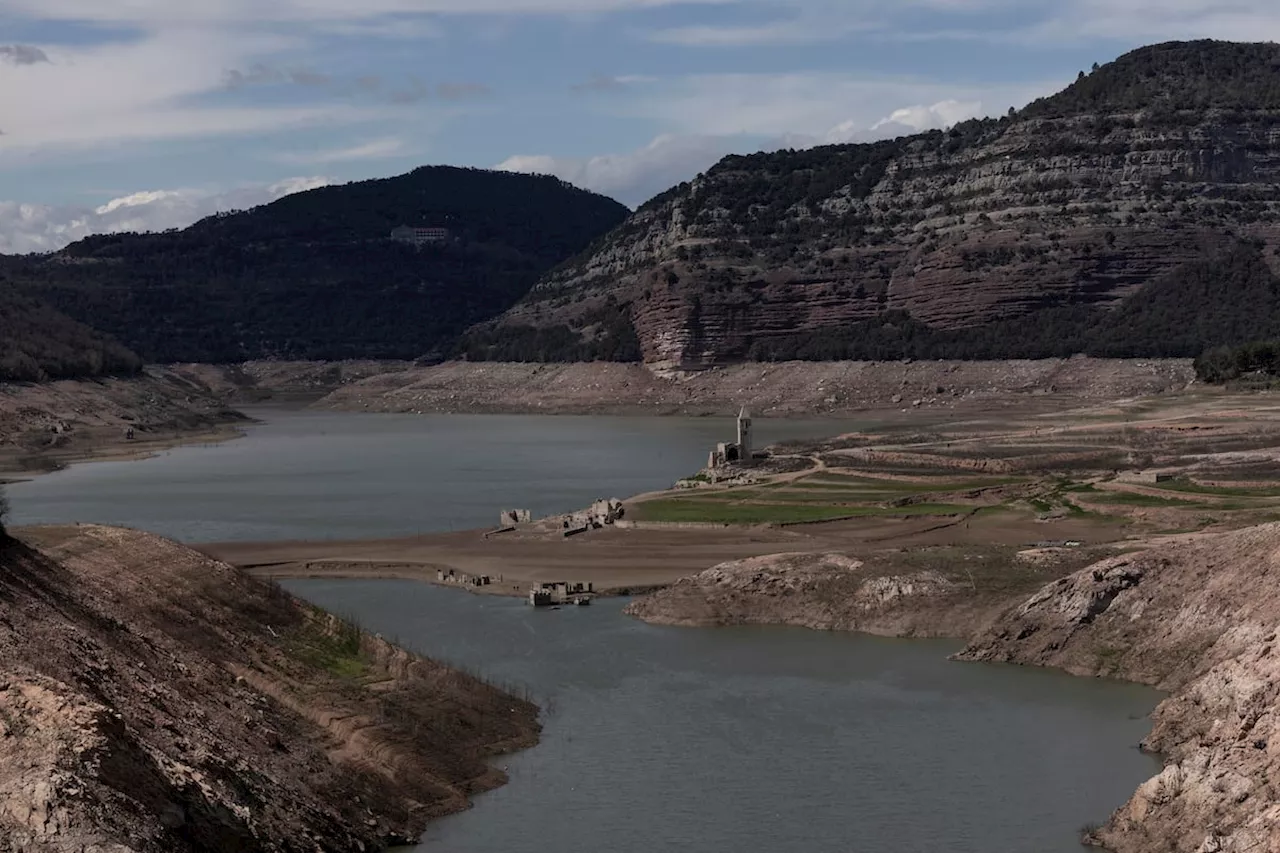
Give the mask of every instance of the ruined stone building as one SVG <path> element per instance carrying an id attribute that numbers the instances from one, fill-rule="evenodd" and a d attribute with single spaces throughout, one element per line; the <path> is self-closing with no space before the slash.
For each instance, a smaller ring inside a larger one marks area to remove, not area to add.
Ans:
<path id="1" fill-rule="evenodd" d="M 737 441 L 733 443 L 721 443 L 711 452 L 707 467 L 712 469 L 726 466 L 731 464 L 748 465 L 752 463 L 754 452 L 752 430 L 752 417 L 750 411 L 744 406 L 740 411 L 737 421 Z"/>

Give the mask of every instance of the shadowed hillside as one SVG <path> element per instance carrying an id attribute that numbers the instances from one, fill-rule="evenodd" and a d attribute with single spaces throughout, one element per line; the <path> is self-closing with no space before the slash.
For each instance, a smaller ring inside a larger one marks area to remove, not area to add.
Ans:
<path id="1" fill-rule="evenodd" d="M 0 273 L 0 380 L 17 381 L 40 381 L 52 379 L 89 378 L 111 375 L 135 375 L 141 368 L 142 362 L 136 355 L 109 337 L 74 320 L 36 299 L 16 293 Z"/>
<path id="2" fill-rule="evenodd" d="M 92 236 L 54 255 L 0 258 L 0 274 L 74 318 L 113 335 L 150 362 L 196 361 L 227 362 L 258 358 L 417 358 L 446 345 L 467 326 L 494 316 L 520 298 L 539 277 L 620 222 L 628 212 L 621 204 L 548 177 L 428 166 L 399 177 L 328 187 L 290 196 L 255 210 L 214 216 L 178 232 Z M 446 238 L 418 247 L 389 239 L 398 226 L 448 229 Z"/>

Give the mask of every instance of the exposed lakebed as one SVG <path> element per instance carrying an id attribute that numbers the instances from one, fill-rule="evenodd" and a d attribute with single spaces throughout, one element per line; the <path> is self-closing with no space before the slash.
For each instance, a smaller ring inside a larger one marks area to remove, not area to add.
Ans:
<path id="1" fill-rule="evenodd" d="M 1159 766 L 1136 750 L 1159 695 L 1137 686 L 1073 678 L 1054 672 L 947 662 L 958 643 L 889 640 L 786 629 L 684 630 L 645 625 L 621 615 L 621 600 L 555 611 L 536 611 L 513 599 L 478 597 L 408 581 L 290 581 L 291 590 L 412 648 L 506 684 L 527 687 L 544 707 L 546 728 L 541 746 L 503 760 L 513 783 L 482 798 L 479 808 L 432 825 L 422 849 L 444 853 L 507 851 L 889 851 L 896 853 L 1048 853 L 1076 851 L 1082 824 L 1101 821 Z M 262 412 L 244 439 L 214 446 L 179 448 L 144 461 L 81 465 L 10 487 L 16 524 L 88 521 L 134 526 L 189 541 L 381 537 L 486 526 L 503 507 L 528 507 L 541 514 L 574 509 L 594 499 L 661 488 L 700 466 L 711 443 L 731 435 L 730 419 L 393 416 Z M 846 422 L 761 422 L 761 441 L 829 434 L 854 426 Z"/>

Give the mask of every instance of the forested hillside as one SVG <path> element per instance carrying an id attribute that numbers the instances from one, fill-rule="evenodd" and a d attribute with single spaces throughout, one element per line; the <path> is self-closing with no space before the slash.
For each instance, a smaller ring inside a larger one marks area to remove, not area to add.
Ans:
<path id="1" fill-rule="evenodd" d="M 1280 244 L 1280 45 L 1202 41 L 1148 46 L 1084 74 L 1064 91 L 1006 115 L 892 141 L 728 157 L 700 177 L 654 198 L 594 248 L 550 274 L 504 317 L 471 330 L 460 349 L 473 358 L 561 360 L 615 353 L 662 367 L 697 367 L 754 359 L 1008 358 L 1091 354 L 1109 356 L 1196 356 L 1209 347 L 1280 336 L 1280 294 L 1275 272 Z"/>
<path id="2" fill-rule="evenodd" d="M 15 293 L 10 285 L 0 277 L 0 381 L 34 381 L 136 374 L 143 366 L 139 357 L 109 337 L 73 320 L 40 301 Z"/>
<path id="3" fill-rule="evenodd" d="M 94 236 L 53 255 L 0 258 L 0 269 L 18 288 L 119 339 L 147 360 L 227 362 L 258 358 L 415 358 L 445 349 L 461 331 L 504 310 L 527 292 L 538 278 L 622 221 L 628 210 L 610 199 L 569 186 L 555 178 L 429 166 L 400 177 L 328 187 L 290 196 L 262 208 L 212 217 L 182 231 Z M 389 239 L 392 229 L 401 226 L 448 228 L 449 239 L 418 247 Z"/>

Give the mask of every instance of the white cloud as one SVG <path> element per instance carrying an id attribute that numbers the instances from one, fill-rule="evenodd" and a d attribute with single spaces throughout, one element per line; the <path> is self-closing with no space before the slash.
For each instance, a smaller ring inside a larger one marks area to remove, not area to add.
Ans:
<path id="1" fill-rule="evenodd" d="M 4 0 L 0 0 L 0 14 L 29 18 L 153 25 L 178 23 L 223 24 L 281 22 L 320 22 L 365 21 L 393 15 L 480 14 L 498 13 L 535 15 L 625 11 L 683 4 L 733 4 L 739 0 L 364 0 L 358 3 L 341 0 L 191 0 L 182 3 L 171 0 Z"/>
<path id="2" fill-rule="evenodd" d="M 613 197 L 626 204 L 634 206 L 660 192 L 705 170 L 734 148 L 732 140 L 710 136 L 677 136 L 663 135 L 635 151 L 584 158 L 561 158 L 545 155 L 519 155 L 511 157 L 495 168 L 508 171 L 551 174 L 576 185 Z"/>
<path id="3" fill-rule="evenodd" d="M 960 101 L 949 99 L 930 105 L 918 105 L 899 109 L 868 127 L 848 118 L 823 134 L 822 141 L 827 144 L 839 144 L 863 142 L 914 134 L 933 129 L 946 128 L 968 119 L 988 114 L 981 101 Z"/>
<path id="4" fill-rule="evenodd" d="M 404 141 L 396 136 L 374 140 L 349 147 L 334 148 L 308 152 L 297 152 L 282 154 L 277 159 L 282 162 L 288 163 L 317 165 L 378 160 L 407 155 L 409 151 Z"/>
<path id="5" fill-rule="evenodd" d="M 340 104 L 274 107 L 203 105 L 197 99 L 224 87 L 227 68 L 250 66 L 253 55 L 283 47 L 281 39 L 270 37 L 219 37 L 217 33 L 163 32 L 131 42 L 115 42 L 87 47 L 45 47 L 49 62 L 0 68 L 0 166 L 15 153 L 50 155 L 60 149 L 182 138 L 272 132 L 310 125 L 357 122 L 378 116 L 378 111 Z"/>
<path id="6" fill-rule="evenodd" d="M 137 231 L 158 231 L 186 226 L 213 213 L 230 210 L 245 209 L 270 202 L 288 195 L 327 185 L 331 182 L 324 177 L 294 177 L 269 185 L 247 186 L 225 191 L 186 189 L 142 191 L 113 199 L 95 207 L 65 206 L 47 206 L 0 201 L 0 253 L 10 254 L 52 251 L 92 234 Z"/>
<path id="7" fill-rule="evenodd" d="M 560 158 L 548 155 L 518 155 L 509 158 L 495 168 L 511 171 L 551 174 L 576 185 L 611 196 L 633 207 L 661 192 L 704 171 L 727 154 L 784 148 L 808 148 L 816 145 L 866 142 L 946 127 L 983 113 L 982 102 L 945 100 L 926 106 L 912 106 L 893 110 L 888 116 L 869 123 L 846 119 L 819 133 L 792 132 L 779 134 L 762 144 L 753 145 L 741 136 L 719 135 L 663 135 L 635 151 L 587 158 Z"/>
<path id="8" fill-rule="evenodd" d="M 1034 40 L 1058 43 L 1102 38 L 1140 42 L 1146 42 L 1190 38 L 1211 38 L 1253 42 L 1280 39 L 1280 10 L 1272 0 L 1131 0 L 1074 0 L 1052 10 L 1042 21 L 1017 35 Z"/>
<path id="9" fill-rule="evenodd" d="M 1057 91 L 1067 81 L 1006 85 L 949 83 L 901 78 L 872 78 L 833 73 L 796 73 L 775 75 L 757 74 L 700 75 L 676 80 L 667 85 L 645 89 L 642 95 L 612 107 L 617 114 L 651 120 L 677 134 L 723 136 L 747 135 L 774 138 L 797 134 L 821 138 L 831 129 L 847 122 L 851 128 L 874 128 L 878 123 L 895 122 L 918 130 L 954 121 L 982 111 L 1003 112 L 1010 105 L 1022 105 L 1037 97 Z M 912 107 L 899 114 L 903 104 L 934 104 L 930 107 Z M 936 116 L 924 114 L 931 110 L 939 111 Z"/>
<path id="10" fill-rule="evenodd" d="M 774 0 L 756 5 L 769 11 L 769 17 L 747 23 L 692 24 L 658 29 L 648 34 L 654 41 L 691 47 L 720 48 L 829 42 L 869 32 L 894 40 L 950 39 L 1055 44 L 1105 39 L 1134 45 L 1166 40 L 1210 38 L 1245 41 L 1280 40 L 1280 11 L 1273 0 L 1025 0 L 896 0 L 892 4 L 876 0 Z"/>

